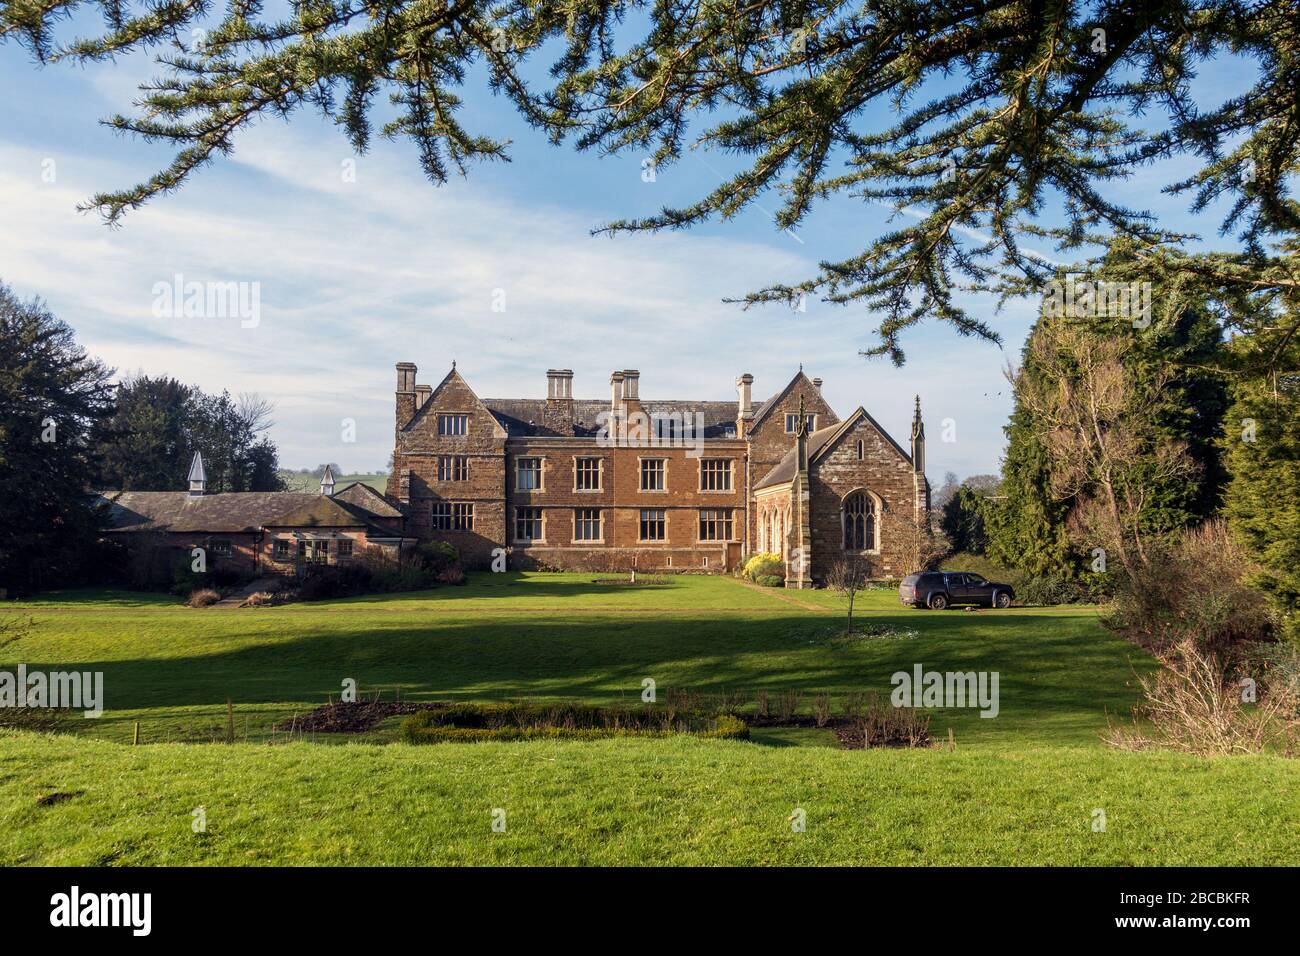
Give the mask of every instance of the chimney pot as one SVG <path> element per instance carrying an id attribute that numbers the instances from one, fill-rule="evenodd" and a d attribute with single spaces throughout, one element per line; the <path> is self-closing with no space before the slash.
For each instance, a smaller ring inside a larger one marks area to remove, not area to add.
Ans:
<path id="1" fill-rule="evenodd" d="M 400 392 L 410 392 L 415 391 L 417 367 L 414 363 L 408 362 L 400 362 L 396 364 L 397 374 L 397 385 L 396 390 Z"/>

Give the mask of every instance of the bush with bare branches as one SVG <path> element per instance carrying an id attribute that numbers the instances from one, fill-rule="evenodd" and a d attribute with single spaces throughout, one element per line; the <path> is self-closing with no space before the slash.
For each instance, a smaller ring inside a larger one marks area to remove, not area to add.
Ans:
<path id="1" fill-rule="evenodd" d="M 1231 680 L 1223 656 L 1189 638 L 1156 654 L 1161 666 L 1155 673 L 1138 677 L 1143 697 L 1134 710 L 1132 724 L 1124 725 L 1111 721 L 1103 739 L 1112 746 L 1130 750 L 1165 749 L 1208 756 L 1255 753 L 1274 746 L 1290 755 L 1295 753 L 1300 737 L 1300 722 L 1294 690 L 1282 681 L 1253 686 L 1258 695 L 1253 702 L 1240 681 Z"/>
<path id="2" fill-rule="evenodd" d="M 1271 610 L 1265 596 L 1246 584 L 1252 568 L 1249 558 L 1223 522 L 1215 519 L 1186 532 L 1149 566 L 1136 565 L 1121 579 L 1116 590 L 1113 616 L 1106 621 L 1110 627 L 1125 631 L 1145 646 L 1160 649 L 1190 639 L 1206 650 L 1219 651 L 1268 637 L 1271 629 Z"/>

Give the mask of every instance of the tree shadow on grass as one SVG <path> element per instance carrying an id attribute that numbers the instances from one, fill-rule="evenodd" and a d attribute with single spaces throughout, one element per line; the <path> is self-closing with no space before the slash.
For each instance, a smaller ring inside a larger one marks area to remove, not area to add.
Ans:
<path id="1" fill-rule="evenodd" d="M 922 665 L 925 670 L 998 671 L 1001 715 L 989 721 L 973 710 L 936 712 L 935 728 L 957 725 L 959 736 L 1095 740 L 1107 710 L 1126 714 L 1135 697 L 1129 658 L 1141 664 L 1142 654 L 1085 618 L 1020 614 L 1013 617 L 939 616 L 923 623 L 903 613 L 872 613 L 869 620 L 915 630 L 913 639 L 856 641 L 846 646 L 825 640 L 836 622 L 795 612 L 744 619 L 697 614 L 661 619 L 607 615 L 494 618 L 487 613 L 457 619 L 376 621 L 347 615 L 284 621 L 295 633 L 214 653 L 112 660 L 25 661 L 29 669 L 102 671 L 109 710 L 224 706 L 227 697 L 239 705 L 322 703 L 338 696 L 345 680 L 355 680 L 360 691 L 400 688 L 402 699 L 475 699 L 540 698 L 639 703 L 646 679 L 653 680 L 661 701 L 672 687 L 707 694 L 742 692 L 750 704 L 756 691 L 801 691 L 805 710 L 813 693 L 828 692 L 839 703 L 848 692 L 890 693 L 892 674 Z"/>

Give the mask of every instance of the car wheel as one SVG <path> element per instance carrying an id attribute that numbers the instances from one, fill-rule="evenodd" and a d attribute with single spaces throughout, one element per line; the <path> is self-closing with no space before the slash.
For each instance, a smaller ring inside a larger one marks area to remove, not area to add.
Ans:
<path id="1" fill-rule="evenodd" d="M 1011 603 L 1011 598 L 1009 594 L 1005 592 L 999 592 L 994 597 L 993 603 L 996 608 L 1003 609 L 1010 607 Z"/>
<path id="2" fill-rule="evenodd" d="M 947 606 L 948 602 L 946 596 L 940 593 L 930 595 L 927 603 L 929 608 L 935 610 L 944 610 Z"/>

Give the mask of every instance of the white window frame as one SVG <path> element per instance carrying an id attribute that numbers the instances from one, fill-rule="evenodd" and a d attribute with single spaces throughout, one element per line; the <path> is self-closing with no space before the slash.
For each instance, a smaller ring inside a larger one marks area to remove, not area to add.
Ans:
<path id="1" fill-rule="evenodd" d="M 438 482 L 461 482 L 469 480 L 469 455 L 439 455 L 438 462 Z M 462 477 L 455 477 L 458 470 L 463 472 Z M 444 462 L 448 467 L 444 478 Z"/>
<path id="2" fill-rule="evenodd" d="M 798 412 L 785 412 L 785 433 L 790 434 L 795 434 L 795 426 L 798 420 Z M 817 421 L 819 416 L 815 413 L 808 413 L 806 412 L 804 416 L 808 423 L 808 429 L 810 433 L 817 430 Z"/>
<path id="3" fill-rule="evenodd" d="M 733 508 L 700 508 L 697 515 L 697 531 L 698 541 L 702 543 L 723 543 L 735 541 L 735 514 Z M 711 513 L 718 516 L 708 520 L 720 527 L 726 526 L 728 533 L 725 537 L 705 537 L 703 532 L 705 527 L 706 515 Z"/>

